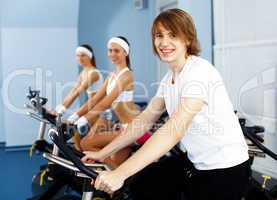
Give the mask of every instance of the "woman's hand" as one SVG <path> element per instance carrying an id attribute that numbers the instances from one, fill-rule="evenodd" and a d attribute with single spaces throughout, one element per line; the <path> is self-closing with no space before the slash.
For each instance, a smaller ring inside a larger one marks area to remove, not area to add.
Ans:
<path id="1" fill-rule="evenodd" d="M 68 123 L 73 124 L 80 118 L 77 113 L 74 113 L 68 117 L 67 120 Z"/>
<path id="2" fill-rule="evenodd" d="M 83 136 L 87 134 L 89 132 L 90 128 L 89 123 L 86 117 L 83 116 L 81 117 L 76 121 L 73 123 L 78 126 L 77 127 L 77 128 L 80 135 Z"/>
<path id="3" fill-rule="evenodd" d="M 94 185 L 95 189 L 103 191 L 109 194 L 113 194 L 114 192 L 118 190 L 124 185 L 124 181 L 125 181 L 127 177 L 115 170 L 113 171 L 104 171 L 100 172 L 95 182 L 93 181 L 92 180 L 92 185 Z"/>
<path id="4" fill-rule="evenodd" d="M 88 163 L 94 163 L 96 161 L 103 162 L 104 160 L 104 159 L 100 152 L 88 151 L 86 151 L 82 153 L 86 154 L 81 160 L 83 161 L 81 162 Z"/>
<path id="5" fill-rule="evenodd" d="M 55 109 L 56 113 L 61 114 L 59 115 L 63 115 L 66 111 L 67 109 L 64 105 L 60 104 L 58 105 L 57 105 Z"/>

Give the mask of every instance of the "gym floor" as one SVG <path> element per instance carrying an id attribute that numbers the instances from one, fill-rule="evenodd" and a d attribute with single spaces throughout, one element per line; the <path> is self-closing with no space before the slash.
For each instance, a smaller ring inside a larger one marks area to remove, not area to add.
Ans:
<path id="1" fill-rule="evenodd" d="M 0 147 L 0 159 L 1 157 L 0 164 L 0 195 L 1 193 L 0 200 L 24 200 L 32 196 L 31 191 L 31 184 L 33 175 L 39 171 L 39 166 L 47 162 L 40 156 L 34 155 L 31 157 L 29 157 L 29 150 L 6 150 L 2 147 Z"/>
<path id="2" fill-rule="evenodd" d="M 15 149 L 17 150 L 11 149 L 6 150 L 0 146 L 0 156 L 1 160 L 0 169 L 0 195 L 1 193 L 0 199 L 7 200 L 24 200 L 32 196 L 31 189 L 31 183 L 33 175 L 37 173 L 39 170 L 40 165 L 47 163 L 42 157 L 38 155 L 34 155 L 31 157 L 29 157 L 29 152 L 27 148 L 23 150 Z M 277 180 L 270 180 L 267 185 L 270 189 L 272 186 L 277 184 Z M 254 177 L 260 177 L 260 175 L 254 172 Z M 258 179 L 262 182 L 261 178 Z"/>
<path id="3" fill-rule="evenodd" d="M 7 200 L 24 200 L 32 196 L 31 188 L 31 184 L 33 175 L 37 173 L 39 170 L 40 165 L 47 163 L 41 156 L 37 155 L 29 156 L 29 152 L 27 148 L 23 150 L 15 149 L 17 150 L 11 149 L 6 150 L 0 146 L 0 156 L 1 160 L 0 169 L 0 195 L 1 193 L 0 199 Z M 270 180 L 267 185 L 270 189 L 272 186 L 277 184 L 277 180 Z M 254 177 L 260 177 L 260 175 L 254 172 Z M 257 178 L 261 181 L 261 178 Z"/>
<path id="4" fill-rule="evenodd" d="M 275 179 L 271 179 L 267 181 L 266 187 L 270 189 L 272 189 L 272 187 L 277 185 L 277 180 Z M 263 179 L 260 173 L 253 171 L 253 177 L 257 178 L 255 179 L 262 183 L 263 181 Z"/>

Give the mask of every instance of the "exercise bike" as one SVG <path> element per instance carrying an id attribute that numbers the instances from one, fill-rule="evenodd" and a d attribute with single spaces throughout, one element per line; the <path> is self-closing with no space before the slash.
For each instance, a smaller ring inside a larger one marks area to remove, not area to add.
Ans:
<path id="1" fill-rule="evenodd" d="M 58 196 L 62 199 L 71 196 L 64 193 L 68 193 L 68 190 L 73 191 L 80 194 L 82 193 L 82 187 L 78 178 L 72 177 L 71 171 L 49 161 L 47 164 L 41 166 L 39 172 L 33 177 L 32 184 L 32 190 L 33 196 L 27 200 L 44 200 L 57 199 Z M 29 88 L 27 96 L 29 102 L 24 105 L 28 110 L 27 115 L 32 118 L 39 121 L 40 125 L 37 139 L 32 146 L 30 150 L 30 157 L 34 152 L 41 153 L 46 153 L 55 155 L 59 155 L 57 146 L 52 144 L 48 142 L 44 139 L 45 133 L 47 126 L 51 128 L 56 126 L 57 123 L 56 116 L 47 111 L 48 110 L 44 107 L 47 102 L 47 98 L 40 97 L 40 91 Z M 74 134 L 76 126 L 61 123 L 61 130 L 63 134 L 65 142 L 69 140 Z M 76 155 L 83 156 L 83 154 L 75 149 L 69 143 L 69 146 Z"/>
<path id="2" fill-rule="evenodd" d="M 277 160 L 277 154 L 273 152 L 262 144 L 264 142 L 263 135 L 260 134 L 265 132 L 264 127 L 258 126 L 246 126 L 246 119 L 241 118 L 239 121 L 243 131 L 244 135 L 248 141 L 249 150 L 250 162 L 252 166 L 255 157 L 264 157 L 267 155 L 274 159 L 276 162 Z M 276 185 L 270 190 L 266 188 L 266 182 L 272 177 L 268 176 L 265 176 L 264 174 L 263 179 L 264 179 L 263 183 L 261 183 L 252 176 L 250 179 L 250 183 L 248 189 L 244 198 L 244 200 L 277 200 L 277 185 Z"/>
<path id="3" fill-rule="evenodd" d="M 82 200 L 93 200 L 94 189 L 91 184 L 91 180 L 97 178 L 99 172 L 105 170 L 112 170 L 108 165 L 104 164 L 97 163 L 93 164 L 86 164 L 82 163 L 81 158 L 85 155 L 80 156 L 76 155 L 73 150 L 69 148 L 64 139 L 63 129 L 62 128 L 61 123 L 58 123 L 56 127 L 51 128 L 49 131 L 49 135 L 51 139 L 63 154 L 65 158 L 55 155 L 47 153 L 44 153 L 43 156 L 50 161 L 55 163 L 65 168 L 70 170 L 74 176 L 81 178 L 83 187 L 82 194 Z M 115 193 L 111 198 L 113 200 L 130 200 L 128 189 L 128 187 L 124 187 Z M 60 118 L 58 115 L 59 120 L 60 122 Z"/>
<path id="4" fill-rule="evenodd" d="M 66 199 L 73 200 L 79 200 L 81 194 L 83 199 L 92 199 L 93 191 L 90 184 L 92 176 L 89 177 L 76 168 L 71 161 L 67 160 L 66 155 L 69 150 L 72 156 L 73 155 L 80 160 L 84 155 L 83 153 L 78 151 L 66 142 L 73 136 L 76 129 L 75 125 L 66 124 L 61 122 L 61 116 L 56 116 L 52 114 L 44 107 L 47 102 L 47 98 L 40 97 L 40 91 L 29 89 L 27 97 L 30 103 L 24 106 L 29 109 L 28 116 L 39 121 L 40 125 L 38 136 L 38 138 L 33 144 L 30 152 L 36 151 L 34 152 L 42 153 L 44 158 L 48 159 L 48 164 L 41 167 L 41 170 L 36 177 L 41 182 L 46 181 L 50 179 L 50 186 L 45 189 L 41 194 L 37 194 L 27 200 L 62 200 Z M 104 164 L 97 164 L 89 165 L 90 169 L 100 170 L 110 170 L 110 167 Z M 44 138 L 47 125 L 50 126 L 49 132 L 51 137 L 49 138 L 53 139 L 54 145 L 48 142 Z M 57 194 L 62 193 L 65 187 L 79 193 L 79 195 L 63 194 L 61 196 L 57 196 Z M 59 132 L 59 136 L 57 139 L 53 133 Z M 60 151 L 58 145 L 68 151 Z M 34 186 L 37 184 L 33 184 L 33 188 L 38 186 Z M 113 199 L 116 199 L 116 194 Z M 129 195 L 125 195 L 126 198 Z"/>

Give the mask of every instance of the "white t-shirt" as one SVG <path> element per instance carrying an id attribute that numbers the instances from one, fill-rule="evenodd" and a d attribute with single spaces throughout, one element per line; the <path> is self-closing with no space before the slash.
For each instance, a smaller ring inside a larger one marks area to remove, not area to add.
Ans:
<path id="1" fill-rule="evenodd" d="M 173 74 L 171 70 L 165 75 L 161 82 L 156 96 L 159 97 L 164 98 L 167 111 L 171 117 L 172 115 L 179 104 L 182 97 L 190 97 L 203 100 L 205 104 L 200 112 L 195 115 L 190 126 L 181 141 L 182 146 L 185 148 L 188 154 L 188 158 L 193 162 L 195 167 L 200 170 L 208 170 L 233 167 L 244 162 L 248 159 L 248 147 L 246 143 L 237 117 L 234 113 L 233 107 L 221 77 L 217 70 L 207 61 L 196 56 L 190 56 L 182 70 L 175 79 L 175 83 L 172 85 L 172 78 Z"/>

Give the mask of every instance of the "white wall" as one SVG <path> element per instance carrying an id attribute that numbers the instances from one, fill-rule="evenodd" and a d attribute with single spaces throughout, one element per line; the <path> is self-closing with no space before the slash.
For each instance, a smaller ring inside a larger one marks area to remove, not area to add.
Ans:
<path id="1" fill-rule="evenodd" d="M 13 146 L 30 145 L 36 138 L 38 130 L 38 123 L 23 115 L 23 105 L 26 101 L 26 93 L 29 86 L 41 90 L 43 95 L 49 98 L 49 107 L 53 107 L 61 101 L 61 87 L 75 80 L 78 71 L 77 64 L 75 60 L 75 49 L 78 44 L 77 38 L 77 28 L 79 5 L 79 1 L 73 0 L 64 0 L 58 1 L 52 0 L 44 1 L 30 0 L 26 1 L 16 0 L 2 0 L 0 6 L 2 9 L 2 41 L 1 45 L 2 53 L 2 71 L 3 75 L 2 86 L 2 98 L 4 105 L 4 109 L 0 111 L 4 114 L 4 129 L 2 126 L 0 132 L 5 133 L 6 146 Z"/>
<path id="2" fill-rule="evenodd" d="M 212 4 L 211 0 L 179 0 L 179 8 L 180 8 L 190 13 L 193 18 L 194 22 L 196 26 L 198 37 L 200 44 L 201 48 L 201 52 L 200 56 L 212 62 Z"/>
<path id="3" fill-rule="evenodd" d="M 2 63 L 2 7 L 0 6 L 0 93 L 2 90 L 2 78 L 3 80 L 2 71 L 2 66 L 3 68 Z M 2 98 L 0 98 L 0 143 L 3 143 L 5 140 L 4 123 L 3 124 L 4 117 L 3 106 L 2 102 Z M 0 5 L 1 5 L 2 0 L 0 0 Z"/>
<path id="4" fill-rule="evenodd" d="M 277 153 L 276 116 L 276 102 L 277 48 L 277 14 L 276 10 L 277 4 L 277 0 L 270 0 L 266 1 L 258 0 L 234 0 L 230 1 L 226 0 L 214 0 L 214 14 L 215 40 L 214 53 L 215 65 L 221 72 L 223 76 L 233 103 L 236 109 L 252 123 L 265 126 L 266 131 L 265 140 L 265 145 Z M 277 162 L 269 158 L 264 159 L 257 159 L 253 168 L 257 170 L 277 177 Z"/>

